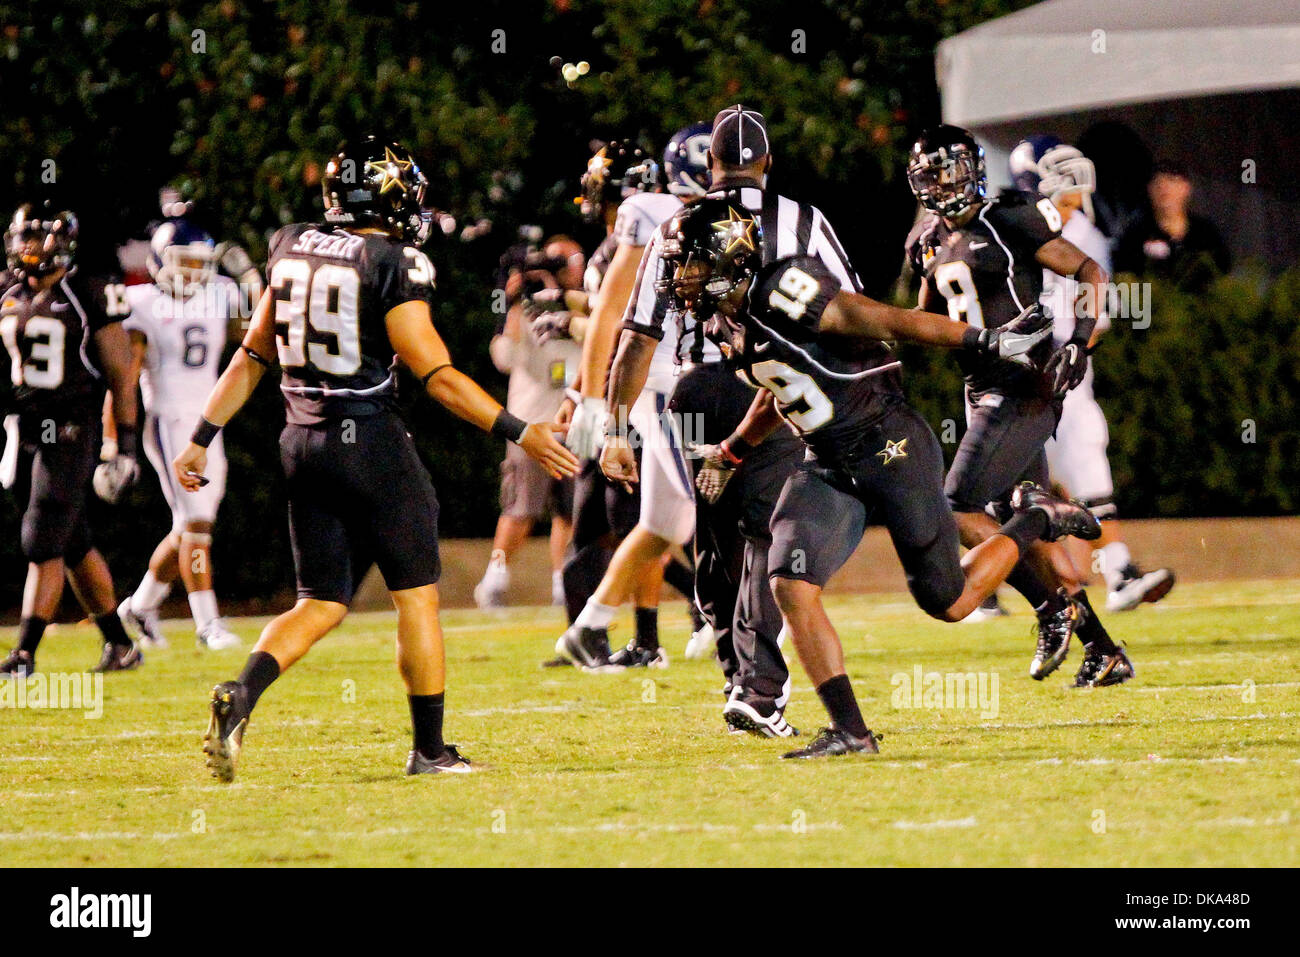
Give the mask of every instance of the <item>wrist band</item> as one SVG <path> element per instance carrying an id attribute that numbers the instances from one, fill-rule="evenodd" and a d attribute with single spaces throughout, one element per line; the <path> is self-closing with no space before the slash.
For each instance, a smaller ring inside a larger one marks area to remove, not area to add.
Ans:
<path id="1" fill-rule="evenodd" d="M 242 345 L 243 351 L 255 362 L 266 368 L 271 368 L 271 362 L 258 353 L 247 345 Z"/>
<path id="2" fill-rule="evenodd" d="M 421 380 L 421 384 L 423 388 L 427 388 L 428 381 L 438 372 L 444 369 L 452 366 L 452 363 L 444 363 L 444 364 L 437 366 L 427 373 Z"/>
<path id="3" fill-rule="evenodd" d="M 984 334 L 987 330 L 977 328 L 973 326 L 968 326 L 963 333 L 963 337 L 962 344 L 964 348 L 976 350 L 982 349 L 986 347 L 986 338 Z"/>
<path id="4" fill-rule="evenodd" d="M 743 460 L 754 448 L 752 444 L 739 435 L 734 434 L 720 443 L 720 448 L 725 458 L 733 465 L 739 465 Z"/>
<path id="5" fill-rule="evenodd" d="M 116 426 L 117 438 L 117 454 L 134 458 L 137 450 L 137 431 L 134 425 L 118 422 Z"/>
<path id="6" fill-rule="evenodd" d="M 207 448 L 220 431 L 221 427 L 212 423 L 202 416 L 194 431 L 191 440 L 194 444 L 204 448 Z"/>
<path id="7" fill-rule="evenodd" d="M 490 429 L 491 434 L 518 443 L 528 425 L 525 421 L 502 408 L 496 417 Z"/>

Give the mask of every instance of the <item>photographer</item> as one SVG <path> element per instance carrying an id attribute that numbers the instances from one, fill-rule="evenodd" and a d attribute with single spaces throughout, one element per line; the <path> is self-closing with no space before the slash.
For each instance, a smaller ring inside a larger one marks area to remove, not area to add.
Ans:
<path id="1" fill-rule="evenodd" d="M 586 318 L 586 296 L 581 290 L 585 260 L 579 244 L 565 236 L 554 236 L 539 244 L 529 241 L 511 248 L 503 257 L 499 286 L 505 290 L 508 305 L 505 321 L 491 341 L 489 352 L 495 366 L 509 377 L 506 407 L 513 415 L 553 419 L 577 373 Z M 509 583 L 508 562 L 540 518 L 551 516 L 552 603 L 563 604 L 564 596 L 560 570 L 571 533 L 573 479 L 554 480 L 528 458 L 508 448 L 501 475 L 501 510 L 489 563 L 473 594 L 480 608 L 503 607 Z"/>

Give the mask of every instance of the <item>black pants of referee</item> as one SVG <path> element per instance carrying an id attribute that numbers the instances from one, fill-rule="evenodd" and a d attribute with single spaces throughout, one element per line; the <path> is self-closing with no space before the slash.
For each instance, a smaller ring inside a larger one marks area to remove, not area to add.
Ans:
<path id="1" fill-rule="evenodd" d="M 717 632 L 719 657 L 728 681 L 754 695 L 779 698 L 789 675 L 777 641 L 783 622 L 769 585 L 767 567 L 772 512 L 786 480 L 802 458 L 802 443 L 784 426 L 747 457 L 718 501 L 711 506 L 698 496 L 695 540 L 696 594 L 700 609 Z M 743 418 L 756 394 L 720 362 L 692 367 L 678 380 L 669 408 L 681 417 L 684 439 L 697 444 L 715 444 L 730 435 Z"/>

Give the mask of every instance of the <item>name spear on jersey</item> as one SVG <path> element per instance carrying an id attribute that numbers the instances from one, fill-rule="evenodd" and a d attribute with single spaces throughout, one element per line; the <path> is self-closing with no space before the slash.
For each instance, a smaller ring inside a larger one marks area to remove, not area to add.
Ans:
<path id="1" fill-rule="evenodd" d="M 713 228 L 719 232 L 729 234 L 724 254 L 728 254 L 739 245 L 743 245 L 751 251 L 756 251 L 753 235 L 754 219 L 740 216 L 733 206 L 728 211 L 728 219 L 711 223 Z"/>
<path id="2" fill-rule="evenodd" d="M 413 164 L 411 160 L 399 158 L 390 148 L 385 147 L 385 159 L 381 161 L 375 160 L 366 162 L 367 170 L 378 173 L 383 177 L 379 186 L 379 193 L 382 195 L 395 186 L 406 192 L 407 188 L 400 175 L 405 171 L 410 169 Z"/>

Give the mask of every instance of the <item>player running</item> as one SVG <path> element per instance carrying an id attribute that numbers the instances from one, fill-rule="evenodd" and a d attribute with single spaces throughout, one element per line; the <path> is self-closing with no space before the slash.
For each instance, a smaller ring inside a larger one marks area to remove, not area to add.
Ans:
<path id="1" fill-rule="evenodd" d="M 999 524 L 985 509 L 1004 509 L 1015 486 L 1025 479 L 1044 485 L 1049 480 L 1044 445 L 1055 431 L 1065 393 L 1080 384 L 1087 371 L 1088 348 L 1109 277 L 1099 265 L 1061 235 L 1061 218 L 1049 198 L 1030 203 L 1019 193 L 989 201 L 983 151 L 967 131 L 943 124 L 922 133 L 914 145 L 908 167 L 909 184 L 921 205 L 930 211 L 908 236 L 907 249 L 912 266 L 923 276 L 919 308 L 947 313 L 955 323 L 991 331 L 1010 322 L 1041 299 L 1044 269 L 1078 280 L 1082 294 L 1068 340 L 1054 353 L 1045 372 L 988 355 L 962 354 L 960 363 L 965 377 L 968 425 L 944 485 L 966 547 L 974 547 L 994 533 Z M 1071 636 L 1079 634 L 1086 652 L 1074 683 L 1078 687 L 1114 684 L 1131 679 L 1134 667 L 1102 626 L 1062 544 L 1034 544 L 1023 562 L 1006 580 L 1034 606 L 1039 619 L 1038 640 L 1029 675 L 1040 681 L 1055 670 L 1067 656 Z"/>
<path id="2" fill-rule="evenodd" d="M 574 474 L 577 460 L 553 437 L 550 423 L 527 424 L 511 415 L 455 367 L 431 320 L 434 267 L 417 246 L 427 229 L 422 212 L 427 180 L 405 147 L 370 136 L 354 147 L 345 144 L 329 162 L 322 179 L 326 223 L 284 226 L 271 240 L 268 284 L 242 346 L 213 389 L 189 445 L 173 462 L 176 479 L 190 493 L 202 488 L 209 445 L 245 402 L 278 354 L 287 421 L 279 441 L 287 484 L 291 540 L 298 586 L 298 603 L 265 627 L 239 678 L 214 687 L 204 749 L 216 778 L 232 781 L 249 717 L 267 687 L 344 619 L 364 562 L 377 562 L 397 611 L 397 659 L 410 704 L 414 740 L 405 773 L 471 772 L 473 765 L 442 737 L 445 671 L 438 605 L 437 501 L 431 481 L 394 406 L 394 355 L 418 378 L 427 393 L 461 418 L 519 444 L 555 477 Z"/>
<path id="3" fill-rule="evenodd" d="M 1105 414 L 1093 395 L 1093 361 L 1089 357 L 1087 371 L 1079 385 L 1067 393 L 1055 435 L 1045 446 L 1052 479 L 1080 498 L 1101 521 L 1102 537 L 1090 544 L 1095 559 L 1083 543 L 1075 550 L 1067 540 L 1077 570 L 1098 566 L 1107 587 L 1107 611 L 1125 611 L 1160 600 L 1172 589 L 1176 577 L 1167 567 L 1144 572 L 1134 562 L 1120 532 L 1111 471 L 1106 452 L 1109 438 Z M 1094 224 L 1091 199 L 1096 180 L 1094 164 L 1077 149 L 1052 136 L 1038 135 L 1021 142 L 1011 153 L 1010 164 L 1014 187 L 1035 197 L 1048 197 L 1062 219 L 1062 235 L 1110 272 L 1109 241 Z M 1055 319 L 1055 340 L 1062 345 L 1070 338 L 1079 290 L 1075 279 L 1044 272 L 1043 301 Z M 1089 351 L 1094 351 L 1099 338 L 1111 323 L 1100 308 Z"/>
<path id="4" fill-rule="evenodd" d="M 94 546 L 85 510 L 87 488 L 93 480 L 97 494 L 113 502 L 139 478 L 136 457 L 136 382 L 132 374 L 127 337 L 117 317 L 106 316 L 74 275 L 79 226 L 73 213 L 53 211 L 48 202 L 40 206 L 25 204 L 18 208 L 3 238 L 10 276 L 0 296 L 0 332 L 9 362 L 9 390 L 4 397 L 6 444 L 0 467 L 0 482 L 11 491 L 22 514 L 21 547 L 28 566 L 17 645 L 0 664 L 0 677 L 27 677 L 35 672 L 35 653 L 62 597 L 65 573 L 71 578 L 75 593 L 104 636 L 104 645 L 96 673 L 138 668 L 144 658 L 116 615 L 114 585 L 106 562 Z M 96 468 L 104 380 L 111 390 L 111 408 L 119 433 L 117 455 Z"/>
<path id="5" fill-rule="evenodd" d="M 707 199 L 677 215 L 667 227 L 663 256 L 671 271 L 663 284 L 681 308 L 708 319 L 706 331 L 721 347 L 730 366 L 759 391 L 744 420 L 719 446 L 708 448 L 697 482 L 706 499 L 717 499 L 740 464 L 785 422 L 808 449 L 804 460 L 786 482 L 771 518 L 772 542 L 767 564 L 771 587 L 804 668 L 832 720 L 810 744 L 783 757 L 808 758 L 878 750 L 876 738 L 864 722 L 844 666 L 841 642 L 823 607 L 821 590 L 857 548 L 873 513 L 887 527 L 918 606 L 940 621 L 959 622 L 1007 576 L 1033 541 L 1075 534 L 1095 538 L 1098 523 L 1081 505 L 1060 499 L 1029 482 L 1017 490 L 1010 519 L 960 559 L 957 526 L 943 492 L 943 457 L 933 431 L 903 397 L 897 361 L 884 340 L 905 340 L 961 349 L 966 355 L 994 357 L 1029 368 L 1049 352 L 1050 322 L 1035 308 L 997 331 L 958 326 L 923 313 L 883 305 L 849 289 L 817 258 L 798 254 L 762 264 L 759 224 L 736 196 Z"/>
<path id="6" fill-rule="evenodd" d="M 150 270 L 154 283 L 124 287 L 108 296 L 110 307 L 123 309 L 135 367 L 139 371 L 145 410 L 144 445 L 174 519 L 170 532 L 156 547 L 139 587 L 118 606 L 122 619 L 140 629 L 145 644 L 165 646 L 157 611 L 179 575 L 187 591 L 199 645 L 212 649 L 235 647 L 241 642 L 222 623 L 212 582 L 211 546 L 213 525 L 225 486 L 227 465 L 220 434 L 209 445 L 205 475 L 208 483 L 192 494 L 185 494 L 174 477 L 170 461 L 188 442 L 190 432 L 218 375 L 221 356 L 231 326 L 239 322 L 240 294 L 236 282 L 217 274 L 217 245 L 209 235 L 182 218 L 162 222 L 151 237 Z"/>

